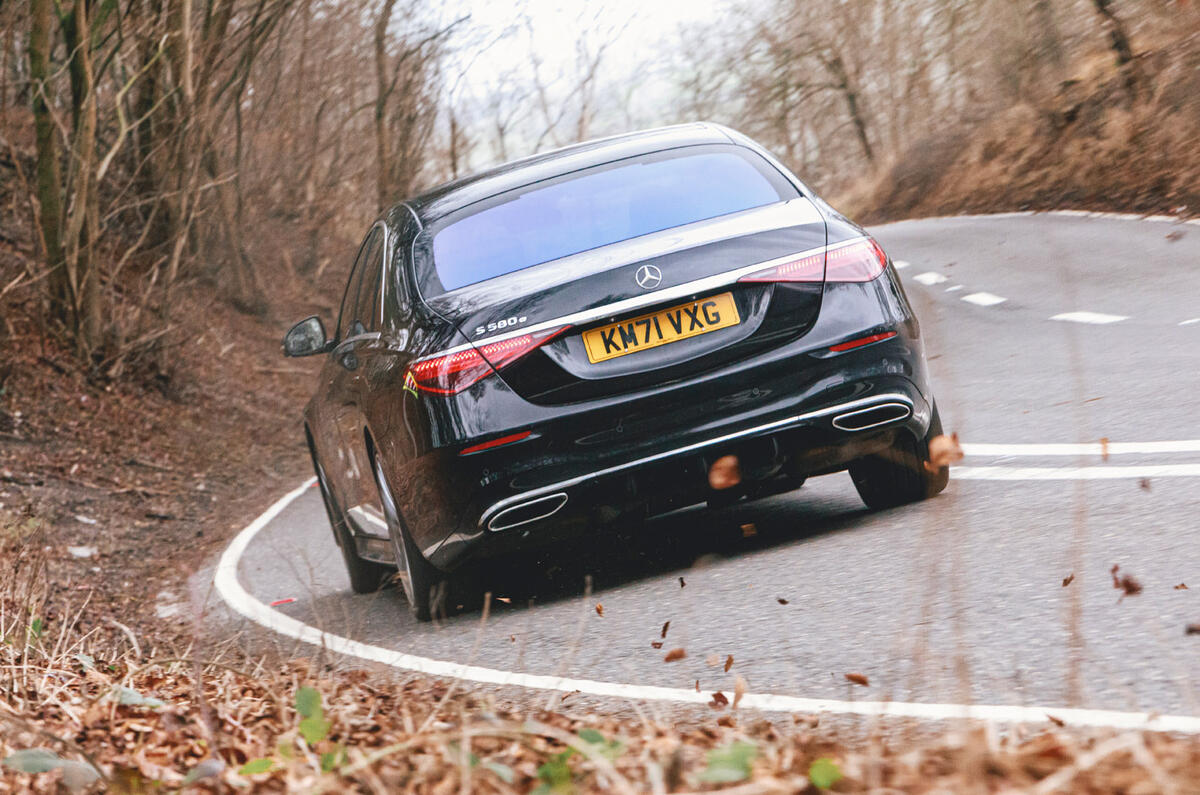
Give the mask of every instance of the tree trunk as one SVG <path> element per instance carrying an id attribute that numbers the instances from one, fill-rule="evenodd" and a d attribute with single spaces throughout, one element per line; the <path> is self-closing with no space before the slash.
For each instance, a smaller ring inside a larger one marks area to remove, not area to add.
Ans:
<path id="1" fill-rule="evenodd" d="M 45 82 L 51 70 L 49 60 L 51 45 L 52 0 L 31 0 L 31 23 L 28 50 L 33 114 L 35 123 L 36 157 L 36 195 L 40 206 L 39 219 L 42 247 L 49 273 L 46 284 L 50 315 L 65 323 L 70 317 L 70 293 L 62 250 L 62 222 L 61 179 L 56 132 L 49 108 L 50 90 Z"/>
<path id="2" fill-rule="evenodd" d="M 823 59 L 827 68 L 834 80 L 838 90 L 843 96 L 851 121 L 867 162 L 873 164 L 875 160 L 874 153 L 868 138 L 866 122 L 857 89 L 852 83 L 844 63 L 840 55 L 835 53 L 830 57 Z"/>
<path id="3" fill-rule="evenodd" d="M 374 111 L 374 122 L 376 139 L 377 201 L 379 209 L 385 208 L 399 198 L 394 196 L 391 181 L 393 170 L 391 150 L 387 127 L 387 107 L 391 90 L 388 77 L 387 29 L 396 0 L 385 0 L 376 21 L 374 33 L 374 47 L 376 74 L 376 95 Z"/>
<path id="4" fill-rule="evenodd" d="M 1095 7 L 1103 18 L 1103 23 L 1109 35 L 1111 48 L 1115 53 L 1118 67 L 1124 68 L 1133 61 L 1134 56 L 1129 36 L 1125 25 L 1116 15 L 1112 7 L 1112 0 L 1093 0 Z"/>
<path id="5" fill-rule="evenodd" d="M 99 266 L 95 248 L 99 233 L 99 209 L 96 168 L 97 101 L 94 86 L 90 25 L 86 0 L 76 0 L 71 12 L 64 21 L 65 38 L 71 55 L 69 65 L 74 126 L 73 164 L 66 232 L 66 268 L 74 296 L 74 331 L 76 345 L 82 355 L 89 356 L 99 349 L 102 341 L 99 293 Z"/>

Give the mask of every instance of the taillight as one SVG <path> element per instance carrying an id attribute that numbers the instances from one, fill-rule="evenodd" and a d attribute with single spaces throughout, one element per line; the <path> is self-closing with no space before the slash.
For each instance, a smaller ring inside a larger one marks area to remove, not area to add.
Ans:
<path id="1" fill-rule="evenodd" d="M 526 334 L 445 355 L 423 359 L 411 365 L 410 370 L 418 389 L 435 394 L 448 395 L 461 392 L 490 374 L 503 368 L 565 331 L 568 325 L 554 329 Z"/>
<path id="2" fill-rule="evenodd" d="M 795 259 L 750 274 L 739 279 L 740 282 L 819 282 L 823 281 L 842 282 L 864 282 L 872 280 L 882 274 L 886 266 L 887 256 L 873 239 L 868 238 L 852 244 L 828 250 L 824 252 Z"/>
<path id="3" fill-rule="evenodd" d="M 881 275 L 886 267 L 887 257 L 876 241 L 870 237 L 853 244 L 827 251 L 825 281 L 836 282 L 869 282 Z"/>
<path id="4" fill-rule="evenodd" d="M 792 260 L 742 277 L 739 282 L 820 282 L 824 279 L 825 263 L 825 252 Z"/>

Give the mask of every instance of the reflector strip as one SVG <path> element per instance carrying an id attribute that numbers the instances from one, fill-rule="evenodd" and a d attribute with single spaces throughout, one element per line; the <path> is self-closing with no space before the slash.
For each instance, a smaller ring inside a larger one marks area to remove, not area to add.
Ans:
<path id="1" fill-rule="evenodd" d="M 459 456 L 467 455 L 521 441 L 528 438 L 532 435 L 532 431 L 527 430 L 467 447 L 459 452 Z"/>
<path id="2" fill-rule="evenodd" d="M 839 344 L 830 347 L 829 350 L 833 352 L 841 352 L 853 349 L 895 337 L 898 334 L 894 331 L 876 334 Z"/>

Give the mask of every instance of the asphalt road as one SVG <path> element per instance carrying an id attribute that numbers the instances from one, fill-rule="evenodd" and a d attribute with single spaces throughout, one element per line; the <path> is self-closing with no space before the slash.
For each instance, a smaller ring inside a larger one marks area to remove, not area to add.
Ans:
<path id="1" fill-rule="evenodd" d="M 969 455 L 944 495 L 927 503 L 879 513 L 865 511 L 845 473 L 814 479 L 794 494 L 716 512 L 694 509 L 656 521 L 632 544 L 604 539 L 551 551 L 534 564 L 500 566 L 493 583 L 498 601 L 484 629 L 474 613 L 437 625 L 418 625 L 395 589 L 366 597 L 352 595 L 315 489 L 292 503 L 255 537 L 238 564 L 240 584 L 263 603 L 292 598 L 277 611 L 342 636 L 424 657 L 514 671 L 666 687 L 732 691 L 738 674 L 756 691 L 820 698 L 1068 706 L 1199 715 L 1192 683 L 1200 683 L 1200 636 L 1185 636 L 1185 625 L 1200 622 L 1200 546 L 1197 542 L 1200 442 L 1189 452 L 1132 452 L 1116 443 L 1200 439 L 1199 357 L 1200 319 L 1200 226 L 1113 219 L 1040 216 L 915 220 L 871 230 L 896 261 L 924 325 L 943 422 L 967 443 L 1026 445 Z M 1113 455 L 1067 454 L 1037 445 L 1094 442 L 1111 439 Z M 1122 598 L 1109 575 L 1114 563 L 1141 583 L 1142 593 Z M 735 659 L 731 671 L 707 663 L 709 655 Z M 847 671 L 869 676 L 867 688 L 847 684 Z M 663 653 L 679 646 L 687 658 L 665 664 Z M 662 649 L 653 648 L 666 621 L 671 623 Z"/>

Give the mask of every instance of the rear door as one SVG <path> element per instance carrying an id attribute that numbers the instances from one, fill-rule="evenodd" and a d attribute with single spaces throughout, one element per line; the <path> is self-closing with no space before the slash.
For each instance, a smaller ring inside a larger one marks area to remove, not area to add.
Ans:
<path id="1" fill-rule="evenodd" d="M 361 246 L 355 267 L 355 275 L 348 286 L 339 319 L 338 342 L 331 355 L 335 364 L 336 425 L 340 441 L 340 462 L 343 475 L 342 505 L 360 531 L 374 535 L 386 535 L 386 526 L 382 522 L 371 466 L 366 454 L 364 431 L 365 423 L 361 407 L 370 369 L 381 345 L 382 275 L 387 231 L 382 223 L 372 228 Z"/>

